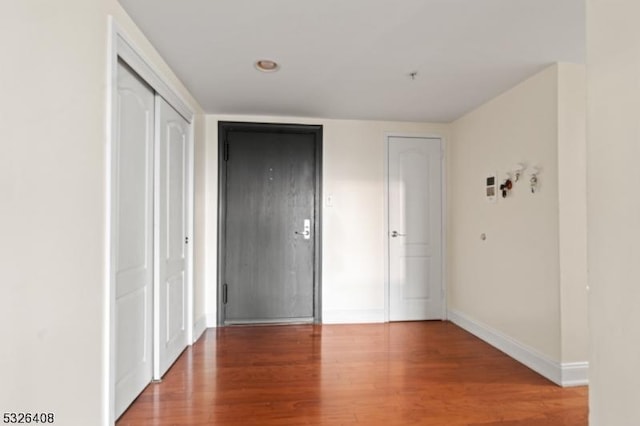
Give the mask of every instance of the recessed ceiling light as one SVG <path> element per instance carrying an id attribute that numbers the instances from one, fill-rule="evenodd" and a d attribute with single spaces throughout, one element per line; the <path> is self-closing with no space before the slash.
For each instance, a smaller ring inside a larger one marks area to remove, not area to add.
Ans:
<path id="1" fill-rule="evenodd" d="M 279 67 L 278 63 L 272 60 L 264 59 L 255 62 L 255 65 L 256 69 L 262 72 L 273 72 L 278 71 Z"/>

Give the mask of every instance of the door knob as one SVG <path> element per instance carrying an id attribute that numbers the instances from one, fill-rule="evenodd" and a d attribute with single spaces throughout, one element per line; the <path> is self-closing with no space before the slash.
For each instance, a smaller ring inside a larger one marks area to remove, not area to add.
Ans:
<path id="1" fill-rule="evenodd" d="M 406 234 L 401 234 L 394 230 L 393 232 L 392 230 L 391 237 L 395 238 L 401 236 L 406 236 Z"/>

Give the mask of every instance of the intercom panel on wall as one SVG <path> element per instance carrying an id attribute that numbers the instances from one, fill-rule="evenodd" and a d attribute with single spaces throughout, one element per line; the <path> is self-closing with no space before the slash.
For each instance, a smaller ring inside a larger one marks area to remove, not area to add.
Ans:
<path id="1" fill-rule="evenodd" d="M 498 185 L 497 178 L 497 174 L 493 173 L 494 174 L 488 174 L 485 178 L 485 196 L 487 201 L 495 203 L 497 201 Z"/>

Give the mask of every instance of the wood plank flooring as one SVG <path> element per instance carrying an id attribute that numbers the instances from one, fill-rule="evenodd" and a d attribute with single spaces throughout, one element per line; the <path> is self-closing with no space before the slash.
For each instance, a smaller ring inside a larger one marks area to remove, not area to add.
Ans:
<path id="1" fill-rule="evenodd" d="M 471 425 L 475 426 L 502 425 L 587 425 L 587 387 L 560 388 L 517 362 L 451 323 L 438 321 L 381 324 L 232 327 L 208 330 L 194 346 L 186 350 L 160 384 L 151 384 L 120 419 L 116 426 L 151 425 L 428 425 L 440 426 Z"/>

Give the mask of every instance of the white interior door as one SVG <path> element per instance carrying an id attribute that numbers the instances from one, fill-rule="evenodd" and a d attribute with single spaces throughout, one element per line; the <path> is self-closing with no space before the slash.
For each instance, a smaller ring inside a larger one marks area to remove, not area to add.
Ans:
<path id="1" fill-rule="evenodd" d="M 389 268 L 389 316 L 391 321 L 443 319 L 442 260 L 442 151 L 440 139 L 407 137 L 388 137 L 388 170 Z"/>
<path id="2" fill-rule="evenodd" d="M 157 165 L 156 171 L 157 179 L 156 208 L 156 257 L 157 261 L 156 284 L 156 350 L 157 361 L 153 377 L 160 379 L 187 346 L 187 270 L 186 266 L 187 240 L 187 188 L 189 123 L 180 115 L 161 97 L 156 95 L 156 126 L 158 138 L 156 157 Z"/>
<path id="3" fill-rule="evenodd" d="M 115 381 L 115 416 L 119 416 L 146 386 L 152 379 L 152 318 L 153 254 L 153 188 L 154 92 L 125 65 L 118 63 L 116 134 L 113 159 L 115 173 L 113 195 L 114 229 L 115 315 L 116 374 Z"/>

